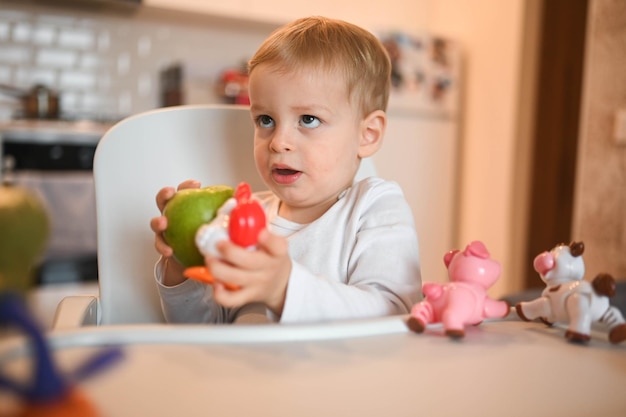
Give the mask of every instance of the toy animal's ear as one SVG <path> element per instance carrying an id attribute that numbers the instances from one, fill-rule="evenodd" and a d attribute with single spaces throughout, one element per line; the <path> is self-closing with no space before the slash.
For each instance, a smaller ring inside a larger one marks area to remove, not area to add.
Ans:
<path id="1" fill-rule="evenodd" d="M 451 250 L 444 255 L 444 263 L 447 269 L 447 266 L 448 268 L 450 264 L 455 255 L 460 251 L 458 250 Z"/>
<path id="2" fill-rule="evenodd" d="M 484 244 L 480 241 L 473 241 L 465 248 L 464 254 L 469 254 L 484 259 L 488 259 L 490 255 L 487 249 Z"/>
<path id="3" fill-rule="evenodd" d="M 584 244 L 581 240 L 581 242 L 571 242 L 569 246 L 571 255 L 575 257 L 581 256 L 583 254 L 584 250 Z"/>

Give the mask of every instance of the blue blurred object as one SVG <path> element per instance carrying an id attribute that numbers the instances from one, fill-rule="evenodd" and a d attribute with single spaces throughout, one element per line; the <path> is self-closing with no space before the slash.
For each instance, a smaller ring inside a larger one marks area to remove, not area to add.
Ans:
<path id="1" fill-rule="evenodd" d="M 25 384 L 20 384 L 6 377 L 0 368 L 0 389 L 4 389 L 14 393 L 28 403 L 40 403 L 52 401 L 63 397 L 69 392 L 74 384 L 111 365 L 122 357 L 122 350 L 118 347 L 109 347 L 97 353 L 82 364 L 73 372 L 68 377 L 64 377 L 59 371 L 56 366 L 43 332 L 40 326 L 29 311 L 21 294 L 10 292 L 1 292 L 0 297 L 0 325 L 16 327 L 25 333 L 30 339 L 32 347 L 32 354 L 34 362 L 32 379 Z"/>

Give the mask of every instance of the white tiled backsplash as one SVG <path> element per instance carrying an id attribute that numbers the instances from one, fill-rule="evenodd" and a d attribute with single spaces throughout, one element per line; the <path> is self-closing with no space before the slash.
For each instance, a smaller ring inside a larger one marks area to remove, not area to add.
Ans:
<path id="1" fill-rule="evenodd" d="M 221 101 L 214 91 L 214 83 L 223 69 L 239 66 L 248 59 L 273 28 L 267 25 L 225 22 L 215 17 L 184 16 L 179 13 L 172 19 L 164 12 L 145 13 L 145 7 L 123 13 L 110 11 L 77 9 L 67 6 L 52 6 L 30 3 L 25 5 L 0 1 L 0 84 L 7 84 L 27 90 L 39 82 L 60 93 L 62 115 L 66 117 L 91 117 L 113 119 L 159 107 L 159 71 L 178 62 L 183 66 L 185 103 L 191 104 Z M 0 92 L 0 118 L 7 118 L 14 114 L 19 101 Z"/>

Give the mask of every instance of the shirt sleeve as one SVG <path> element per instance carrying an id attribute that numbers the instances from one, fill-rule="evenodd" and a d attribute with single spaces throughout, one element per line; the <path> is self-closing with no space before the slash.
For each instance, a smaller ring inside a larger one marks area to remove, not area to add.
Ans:
<path id="1" fill-rule="evenodd" d="M 162 282 L 164 264 L 164 260 L 160 259 L 155 266 L 155 277 L 161 301 L 161 306 L 166 322 L 171 323 L 223 323 L 231 321 L 227 310 L 222 308 L 212 300 L 212 287 L 194 280 L 188 279 L 175 286 L 165 286 Z"/>
<path id="2" fill-rule="evenodd" d="M 154 273 L 161 302 L 162 312 L 167 323 L 185 323 L 189 324 L 200 323 L 216 323 L 257 324 L 267 323 L 276 319 L 271 316 L 268 309 L 264 305 L 256 303 L 245 305 L 239 308 L 229 309 L 218 305 L 212 298 L 212 286 L 201 283 L 192 279 L 188 279 L 175 286 L 166 286 L 162 283 L 164 260 L 161 259 L 156 263 Z"/>

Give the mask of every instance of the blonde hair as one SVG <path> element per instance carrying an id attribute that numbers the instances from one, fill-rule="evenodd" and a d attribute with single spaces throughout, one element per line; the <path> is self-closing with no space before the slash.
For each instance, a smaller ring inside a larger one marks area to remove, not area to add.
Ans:
<path id="1" fill-rule="evenodd" d="M 347 22 L 316 16 L 299 19 L 274 31 L 263 43 L 249 62 L 247 71 L 251 74 L 258 65 L 267 64 L 275 67 L 277 71 L 287 72 L 311 68 L 340 74 L 346 81 L 348 97 L 356 99 L 364 116 L 375 110 L 386 110 L 390 87 L 391 64 L 386 50 L 380 41 L 371 33 L 362 28 Z"/>

